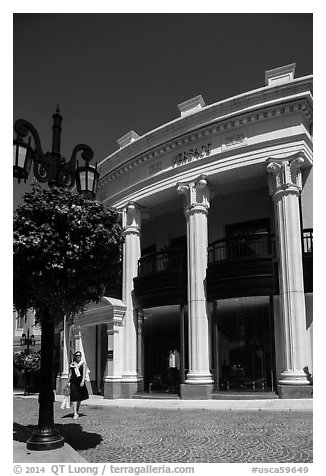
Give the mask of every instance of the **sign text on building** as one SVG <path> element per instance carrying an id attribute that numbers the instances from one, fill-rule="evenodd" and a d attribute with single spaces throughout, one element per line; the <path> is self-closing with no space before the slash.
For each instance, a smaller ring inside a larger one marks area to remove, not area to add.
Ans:
<path id="1" fill-rule="evenodd" d="M 226 147 L 235 146 L 241 144 L 245 139 L 245 135 L 242 133 L 238 133 L 226 137 L 225 140 L 225 145 Z"/>
<path id="2" fill-rule="evenodd" d="M 211 151 L 211 143 L 207 143 L 209 144 L 203 145 L 201 146 L 178 154 L 172 158 L 172 167 L 183 165 L 190 162 L 207 156 L 210 155 Z"/>

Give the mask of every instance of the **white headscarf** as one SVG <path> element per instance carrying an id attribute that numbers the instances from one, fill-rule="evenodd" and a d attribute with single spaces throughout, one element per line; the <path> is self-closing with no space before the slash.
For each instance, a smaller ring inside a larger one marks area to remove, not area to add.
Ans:
<path id="1" fill-rule="evenodd" d="M 74 368 L 75 370 L 76 375 L 78 378 L 81 374 L 80 373 L 79 367 L 83 365 L 84 361 L 81 360 L 78 364 L 76 361 L 74 361 L 70 364 L 70 368 Z"/>

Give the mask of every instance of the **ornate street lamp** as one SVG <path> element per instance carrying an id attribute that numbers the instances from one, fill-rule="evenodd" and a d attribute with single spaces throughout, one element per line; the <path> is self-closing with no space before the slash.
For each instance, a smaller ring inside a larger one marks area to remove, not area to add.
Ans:
<path id="1" fill-rule="evenodd" d="M 14 129 L 17 135 L 14 141 L 13 168 L 13 175 L 19 182 L 23 179 L 26 183 L 32 163 L 34 175 L 38 181 L 66 188 L 72 188 L 77 181 L 77 188 L 78 192 L 91 198 L 95 198 L 99 178 L 99 174 L 97 170 L 97 164 L 94 166 L 89 164 L 94 155 L 92 150 L 88 145 L 82 144 L 76 145 L 68 163 L 61 155 L 60 150 L 62 117 L 59 112 L 59 106 L 53 116 L 53 127 L 52 148 L 51 152 L 43 152 L 38 132 L 31 123 L 23 119 L 19 119 L 15 122 Z M 76 160 L 79 153 L 87 165 L 79 167 L 78 161 L 76 166 Z M 26 143 L 23 138 L 29 138 Z M 34 142 L 31 146 L 31 138 Z"/>
<path id="2" fill-rule="evenodd" d="M 28 329 L 27 333 L 27 337 L 26 334 L 22 334 L 22 336 L 20 340 L 20 345 L 23 346 L 27 346 L 26 348 L 26 352 L 29 353 L 29 347 L 31 346 L 35 346 L 35 336 L 33 335 L 30 336 L 29 333 L 29 329 Z"/>
<path id="3" fill-rule="evenodd" d="M 29 355 L 29 351 L 31 346 L 35 346 L 35 336 L 32 334 L 30 337 L 30 333 L 28 328 L 27 333 L 27 337 L 25 333 L 23 333 L 21 338 L 20 341 L 20 345 L 22 346 L 26 346 L 26 355 Z M 28 372 L 25 369 L 24 374 L 24 394 L 25 396 L 29 395 L 30 381 Z"/>
<path id="4" fill-rule="evenodd" d="M 94 155 L 92 149 L 83 143 L 74 147 L 69 163 L 65 161 L 60 152 L 61 125 L 62 119 L 58 106 L 56 112 L 53 116 L 52 152 L 43 152 L 38 132 L 30 122 L 19 118 L 14 125 L 14 129 L 17 135 L 14 141 L 14 156 L 13 173 L 18 182 L 27 180 L 32 163 L 34 175 L 39 182 L 47 183 L 50 187 L 54 185 L 66 188 L 72 188 L 77 182 L 77 191 L 89 198 L 95 198 L 99 177 L 97 165 L 93 166 L 89 164 Z M 27 449 L 34 450 L 50 450 L 64 446 L 64 439 L 54 426 L 54 412 L 53 405 L 55 401 L 53 387 L 54 347 L 54 323 L 45 319 L 40 322 L 42 327 L 41 350 L 41 367 L 39 401 L 39 413 L 38 426 L 26 443 Z M 76 165 L 76 158 L 79 153 L 85 162 L 84 166 Z"/>

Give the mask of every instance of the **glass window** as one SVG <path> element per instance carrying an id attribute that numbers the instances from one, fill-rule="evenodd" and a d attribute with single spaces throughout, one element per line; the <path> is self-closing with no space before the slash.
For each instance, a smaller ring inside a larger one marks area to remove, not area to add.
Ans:
<path id="1" fill-rule="evenodd" d="M 15 313 L 16 315 L 16 328 L 17 330 L 24 329 L 25 319 L 24 317 L 19 317 L 17 313 Z"/>

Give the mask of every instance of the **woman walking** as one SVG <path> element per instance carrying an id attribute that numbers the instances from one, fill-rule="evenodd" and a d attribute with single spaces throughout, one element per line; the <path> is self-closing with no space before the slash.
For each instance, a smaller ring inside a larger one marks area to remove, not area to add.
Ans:
<path id="1" fill-rule="evenodd" d="M 85 400 L 89 398 L 88 392 L 86 386 L 86 364 L 82 359 L 82 355 L 80 351 L 76 351 L 74 355 L 74 360 L 70 365 L 70 369 L 68 384 L 70 388 L 70 400 L 72 403 L 74 412 L 73 419 L 77 419 L 79 415 L 78 413 L 80 407 L 81 401 Z"/>

